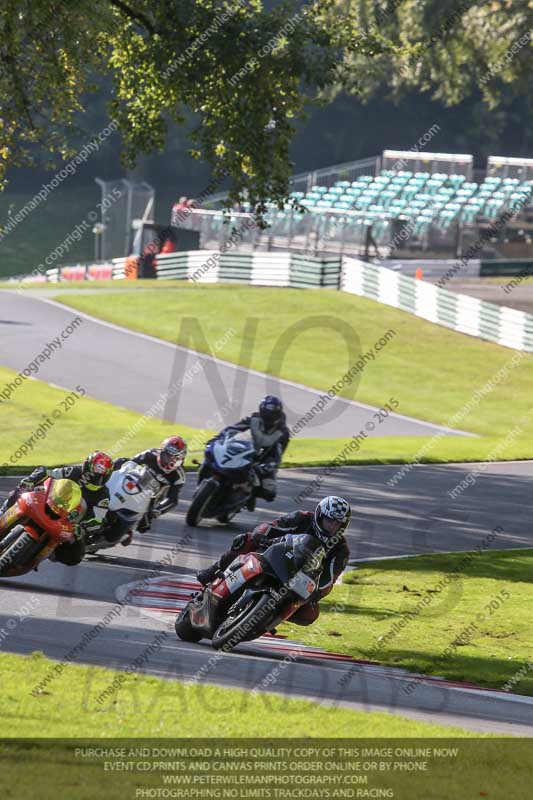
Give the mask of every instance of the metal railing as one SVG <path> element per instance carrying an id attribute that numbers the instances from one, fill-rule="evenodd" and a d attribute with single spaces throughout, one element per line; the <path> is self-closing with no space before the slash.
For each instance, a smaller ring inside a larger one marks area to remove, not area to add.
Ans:
<path id="1" fill-rule="evenodd" d="M 344 180 L 353 181 L 362 175 L 376 176 L 379 172 L 381 159 L 379 156 L 339 164 L 315 170 L 303 172 L 292 176 L 290 183 L 290 191 L 301 191 L 306 193 L 315 185 L 330 187 L 337 181 Z M 206 198 L 203 204 L 204 208 L 214 209 L 222 207 L 227 197 L 227 192 L 219 192 Z"/>
<path id="2" fill-rule="evenodd" d="M 455 219 L 444 225 L 407 216 L 393 217 L 385 213 L 372 216 L 358 210 L 310 209 L 305 214 L 290 208 L 282 211 L 271 205 L 266 216 L 267 228 L 261 228 L 250 214 L 238 212 L 223 214 L 219 211 L 195 209 L 180 226 L 200 232 L 200 248 L 226 252 L 240 252 L 286 250 L 313 255 L 340 255 L 347 254 L 367 258 L 385 258 L 393 256 L 403 258 L 457 258 L 475 247 L 477 257 L 496 258 L 508 255 L 502 245 L 506 237 L 504 227 L 498 240 L 493 237 L 480 237 L 481 231 L 491 224 L 488 219 L 466 224 Z M 518 255 L 529 257 L 530 246 L 524 244 L 525 251 Z"/>
<path id="3" fill-rule="evenodd" d="M 315 185 L 329 187 L 342 180 L 353 181 L 362 175 L 369 175 L 374 176 L 379 173 L 381 158 L 378 156 L 350 162 L 346 162 L 328 167 L 302 173 L 293 176 L 291 180 L 291 190 L 307 192 Z"/>

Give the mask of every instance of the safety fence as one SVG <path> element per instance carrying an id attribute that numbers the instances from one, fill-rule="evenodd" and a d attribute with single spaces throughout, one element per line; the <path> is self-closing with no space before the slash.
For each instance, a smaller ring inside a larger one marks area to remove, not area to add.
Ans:
<path id="1" fill-rule="evenodd" d="M 316 258 L 285 252 L 275 252 L 221 253 L 217 250 L 199 250 L 158 255 L 156 261 L 157 275 L 158 279 L 188 280 L 196 283 L 235 282 L 255 285 L 306 288 L 320 287 L 338 289 L 340 284 L 341 262 L 340 257 L 324 258 Z M 126 270 L 126 259 L 114 259 L 113 264 L 113 278 L 124 277 Z"/>
<path id="2" fill-rule="evenodd" d="M 344 258 L 340 289 L 408 312 L 422 318 L 445 327 L 515 349 L 533 352 L 533 316 L 511 308 L 501 306 L 462 294 L 449 291 L 422 280 L 417 280 L 389 269 L 354 259 Z"/>
<path id="3" fill-rule="evenodd" d="M 113 262 L 107 262 L 98 264 L 66 266 L 47 270 L 41 280 L 54 283 L 62 281 L 75 282 L 89 280 L 107 280 L 115 277 Z M 115 259 L 115 261 L 124 261 L 124 259 Z"/>

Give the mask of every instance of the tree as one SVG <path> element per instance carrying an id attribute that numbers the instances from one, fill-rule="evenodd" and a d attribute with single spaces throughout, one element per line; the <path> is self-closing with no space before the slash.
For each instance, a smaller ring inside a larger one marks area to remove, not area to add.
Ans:
<path id="1" fill-rule="evenodd" d="M 476 92 L 493 108 L 513 93 L 530 92 L 531 44 L 528 37 L 533 3 L 524 0 L 477 2 L 470 0 L 323 0 L 288 2 L 266 9 L 260 0 L 4 0 L 0 10 L 0 183 L 8 166 L 32 163 L 43 148 L 53 156 L 67 159 L 73 155 L 73 142 L 99 78 L 111 86 L 110 114 L 122 134 L 124 166 L 133 166 L 137 156 L 163 149 L 169 121 L 181 123 L 190 111 L 201 121 L 195 131 L 194 155 L 212 165 L 214 182 L 231 179 L 231 200 L 240 200 L 245 192 L 261 213 L 265 199 L 281 201 L 287 197 L 290 173 L 289 145 L 310 102 L 326 103 L 342 90 L 368 98 L 385 83 L 397 99 L 406 88 L 430 89 L 446 103 L 455 103 Z"/>
<path id="2" fill-rule="evenodd" d="M 137 155 L 164 148 L 168 121 L 183 121 L 185 108 L 200 116 L 201 122 L 195 132 L 195 155 L 211 163 L 215 180 L 231 177 L 233 199 L 239 199 L 245 190 L 254 205 L 265 198 L 286 196 L 290 173 L 289 144 L 308 100 L 333 80 L 346 46 L 353 38 L 349 12 L 343 16 L 341 26 L 324 25 L 323 10 L 333 5 L 333 0 L 320 0 L 314 4 L 282 4 L 267 12 L 258 0 L 43 0 L 5 0 L 0 9 L 0 180 L 9 166 L 32 163 L 38 147 L 65 159 L 73 155 L 72 136 L 94 89 L 94 75 L 111 77 L 112 86 L 111 116 L 117 123 L 124 142 L 123 164 L 133 166 Z M 371 52 L 367 41 L 356 44 L 360 52 Z"/>
<path id="3" fill-rule="evenodd" d="M 373 59 L 370 66 L 357 52 L 347 57 L 344 66 L 344 81 L 341 88 L 369 97 L 381 83 L 388 85 L 397 99 L 407 87 L 431 90 L 435 99 L 449 105 L 457 104 L 466 98 L 480 96 L 489 108 L 494 109 L 507 99 L 529 93 L 531 87 L 533 8 L 532 0 L 491 0 L 479 2 L 475 0 L 359 0 L 354 12 L 360 38 L 378 34 L 395 46 Z M 340 9 L 346 0 L 339 0 Z"/>

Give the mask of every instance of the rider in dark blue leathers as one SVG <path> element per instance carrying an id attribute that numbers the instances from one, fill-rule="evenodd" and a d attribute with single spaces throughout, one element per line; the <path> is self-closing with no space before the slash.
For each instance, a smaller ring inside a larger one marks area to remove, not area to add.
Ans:
<path id="1" fill-rule="evenodd" d="M 258 411 L 225 428 L 215 437 L 211 441 L 215 441 L 231 431 L 239 432 L 250 431 L 257 455 L 257 461 L 255 465 L 258 481 L 247 504 L 248 510 L 253 511 L 255 507 L 256 498 L 259 497 L 271 502 L 275 499 L 277 491 L 276 480 L 276 474 L 282 460 L 283 454 L 289 442 L 290 432 L 286 424 L 286 420 L 281 400 L 274 396 L 268 395 L 261 401 Z M 210 471 L 209 463 L 204 462 L 198 474 L 198 484 L 208 476 Z"/>

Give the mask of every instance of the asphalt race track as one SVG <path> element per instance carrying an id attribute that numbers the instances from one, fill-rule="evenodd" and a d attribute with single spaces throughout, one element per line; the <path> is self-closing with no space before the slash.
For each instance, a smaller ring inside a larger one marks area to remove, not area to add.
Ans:
<path id="1" fill-rule="evenodd" d="M 177 510 L 156 522 L 152 530 L 129 547 L 117 547 L 72 569 L 48 562 L 32 575 L 0 581 L 0 629 L 9 633 L 1 639 L 3 651 L 26 653 L 38 650 L 59 661 L 116 606 L 117 590 L 125 584 L 157 577 L 193 576 L 197 569 L 210 563 L 230 542 L 233 535 L 297 506 L 293 498 L 322 473 L 319 469 L 281 471 L 276 503 L 259 507 L 253 515 L 244 512 L 232 526 L 212 525 L 191 530 L 183 524 L 195 477 L 191 474 Z M 345 496 L 352 504 L 355 513 L 348 539 L 354 559 L 402 554 L 472 549 L 499 525 L 503 529 L 492 545 L 498 548 L 533 546 L 533 534 L 529 504 L 533 471 L 532 461 L 485 465 L 477 482 L 453 501 L 446 493 L 468 474 L 473 465 L 415 466 L 393 490 L 386 484 L 399 468 L 395 466 L 365 466 L 340 469 L 323 479 L 314 497 L 334 491 Z M 400 670 L 368 665 L 325 661 L 304 656 L 285 663 L 278 676 L 274 691 L 347 707 L 396 712 L 424 720 L 494 732 L 533 735 L 533 698 L 522 701 L 507 694 L 455 687 L 435 680 L 419 679 L 415 692 L 404 691 L 408 677 Z M 253 690 L 278 666 L 283 655 L 255 645 L 241 645 L 234 653 L 216 657 L 208 642 L 192 645 L 177 641 L 172 629 L 173 615 L 167 615 L 165 622 L 137 608 L 125 605 L 106 628 L 88 642 L 79 661 L 126 670 L 162 630 L 169 630 L 166 639 L 142 670 L 168 678 L 168 693 L 173 691 L 172 679 L 195 681 L 200 693 L 205 682 Z M 4 495 L 15 481 L 9 478 L 0 480 L 0 495 Z M 34 609 L 26 619 L 19 619 L 23 606 Z M 95 707 L 96 700 L 86 686 L 86 701 Z M 301 505 L 311 509 L 314 503 L 308 500 Z M 221 713 L 206 706 L 205 713 Z M 19 698 L 23 714 L 25 698 Z"/>
<path id="2" fill-rule="evenodd" d="M 0 294 L 0 332 L 3 342 L 2 364 L 19 372 L 28 367 L 49 342 L 53 342 L 79 314 L 84 320 L 39 369 L 37 378 L 71 390 L 80 384 L 91 397 L 145 414 L 167 393 L 171 394 L 163 409 L 152 415 L 198 428 L 219 429 L 257 408 L 258 399 L 267 394 L 276 394 L 282 397 L 286 408 L 289 425 L 293 425 L 315 405 L 322 392 L 240 367 L 157 339 L 106 323 L 32 293 L 2 290 Z M 335 398 L 307 424 L 302 435 L 321 438 L 348 437 L 364 429 L 371 435 L 432 435 L 440 431 L 460 435 L 465 433 L 392 413 L 377 425 L 373 406 Z M 188 372 L 191 379 L 183 389 L 175 388 Z M 338 365 L 339 379 L 352 364 Z"/>

